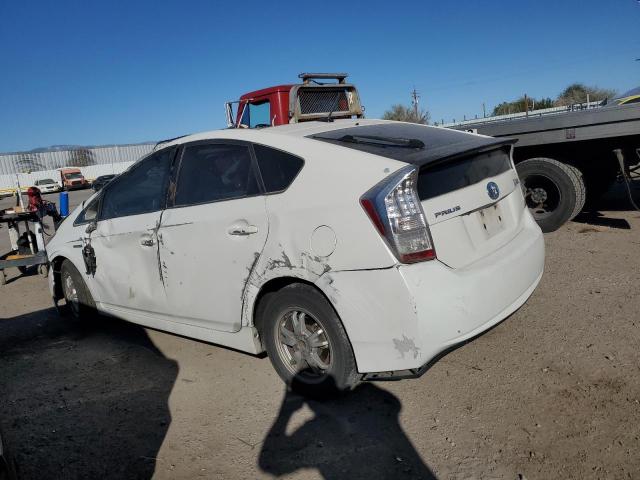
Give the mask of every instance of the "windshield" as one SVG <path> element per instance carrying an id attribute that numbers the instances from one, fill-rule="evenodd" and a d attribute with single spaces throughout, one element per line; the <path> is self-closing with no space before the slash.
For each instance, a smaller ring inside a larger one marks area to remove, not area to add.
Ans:
<path id="1" fill-rule="evenodd" d="M 67 173 L 63 175 L 67 179 L 79 179 L 83 178 L 82 174 L 80 173 Z"/>
<path id="2" fill-rule="evenodd" d="M 43 179 L 45 180 L 40 180 L 36 183 L 39 185 L 52 184 L 57 183 L 53 180 L 51 179 Z"/>

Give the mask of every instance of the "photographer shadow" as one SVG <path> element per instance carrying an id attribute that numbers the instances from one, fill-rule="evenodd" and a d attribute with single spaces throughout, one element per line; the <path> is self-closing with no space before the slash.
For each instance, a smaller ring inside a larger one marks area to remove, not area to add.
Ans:
<path id="1" fill-rule="evenodd" d="M 435 475 L 423 461 L 400 425 L 399 418 L 401 403 L 397 397 L 371 383 L 362 383 L 353 391 L 334 399 L 321 401 L 307 399 L 287 390 L 278 416 L 267 435 L 263 444 L 258 463 L 262 470 L 275 476 L 287 475 L 301 469 L 316 468 L 325 479 L 347 478 L 352 479 L 389 479 L 393 478 L 416 479 L 436 479 Z M 306 404 L 313 413 L 313 417 L 288 434 L 288 424 Z"/>

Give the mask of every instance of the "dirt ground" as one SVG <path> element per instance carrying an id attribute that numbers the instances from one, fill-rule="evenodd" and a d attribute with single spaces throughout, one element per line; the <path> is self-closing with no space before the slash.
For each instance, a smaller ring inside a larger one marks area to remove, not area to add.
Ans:
<path id="1" fill-rule="evenodd" d="M 20 276 L 12 272 L 10 284 L 0 288 L 0 421 L 25 479 L 103 478 L 212 479 L 293 478 L 297 479 L 336 478 L 456 478 L 550 479 L 555 478 L 640 478 L 640 213 L 625 210 L 628 204 L 614 192 L 602 206 L 601 217 L 583 217 L 546 236 L 546 271 L 538 289 L 523 308 L 489 332 L 444 357 L 419 379 L 363 384 L 349 396 L 333 402 L 311 402 L 287 393 L 266 359 L 109 319 L 97 319 L 93 324 L 78 324 L 58 316 L 51 305 L 45 279 L 36 275 Z M 81 191 L 71 196 L 74 203 L 87 196 Z M 2 249 L 6 231 L 0 229 Z"/>

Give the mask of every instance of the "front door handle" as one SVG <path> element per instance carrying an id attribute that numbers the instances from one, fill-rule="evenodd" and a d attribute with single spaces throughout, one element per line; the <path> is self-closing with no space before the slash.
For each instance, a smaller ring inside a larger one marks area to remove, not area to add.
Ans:
<path id="1" fill-rule="evenodd" d="M 142 235 L 140 238 L 140 244 L 141 246 L 152 247 L 155 245 L 155 241 L 153 237 L 150 235 Z"/>
<path id="2" fill-rule="evenodd" d="M 257 233 L 259 229 L 254 225 L 232 225 L 228 230 L 229 235 L 245 236 Z"/>

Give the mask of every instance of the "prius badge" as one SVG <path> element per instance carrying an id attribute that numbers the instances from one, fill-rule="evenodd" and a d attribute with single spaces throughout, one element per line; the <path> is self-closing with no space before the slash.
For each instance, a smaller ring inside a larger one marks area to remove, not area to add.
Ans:
<path id="1" fill-rule="evenodd" d="M 494 182 L 489 182 L 487 185 L 487 191 L 489 196 L 492 200 L 496 200 L 499 197 L 500 193 L 498 185 Z"/>

